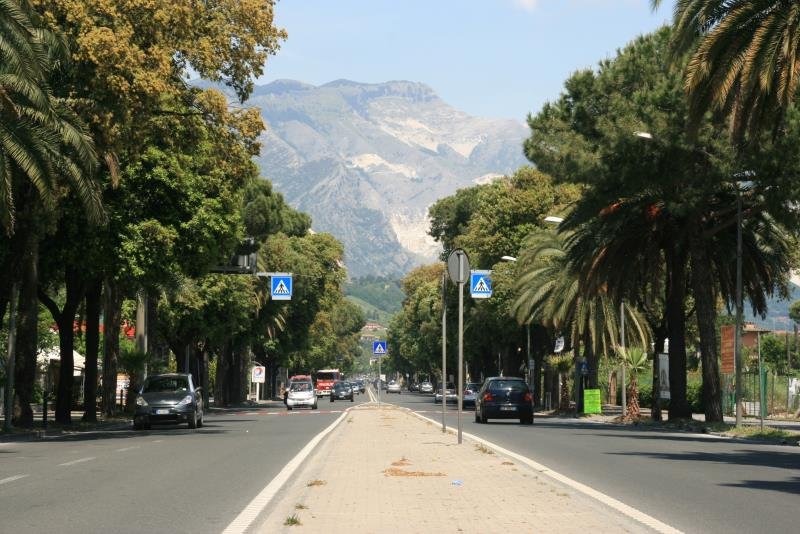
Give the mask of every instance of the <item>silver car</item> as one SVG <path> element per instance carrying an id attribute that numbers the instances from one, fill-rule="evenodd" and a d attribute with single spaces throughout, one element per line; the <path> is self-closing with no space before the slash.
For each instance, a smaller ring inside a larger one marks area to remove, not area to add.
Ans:
<path id="1" fill-rule="evenodd" d="M 286 402 L 287 410 L 293 410 L 294 407 L 307 406 L 311 408 L 312 410 L 317 409 L 317 398 L 312 381 L 299 381 L 292 383 L 289 389 Z"/>
<path id="2" fill-rule="evenodd" d="M 203 426 L 204 409 L 201 388 L 194 385 L 192 375 L 184 373 L 174 373 L 170 374 L 153 375 L 147 378 L 141 388 L 136 398 L 136 407 L 134 417 L 134 429 L 149 429 L 152 423 L 179 423 L 186 422 L 191 430 Z"/>
<path id="3" fill-rule="evenodd" d="M 394 393 L 401 394 L 401 386 L 399 382 L 393 381 L 388 384 L 387 391 L 387 393 Z"/>
<path id="4" fill-rule="evenodd" d="M 419 387 L 419 392 L 423 394 L 431 394 L 434 392 L 434 388 L 432 384 L 431 383 L 426 381 L 422 383 Z"/>

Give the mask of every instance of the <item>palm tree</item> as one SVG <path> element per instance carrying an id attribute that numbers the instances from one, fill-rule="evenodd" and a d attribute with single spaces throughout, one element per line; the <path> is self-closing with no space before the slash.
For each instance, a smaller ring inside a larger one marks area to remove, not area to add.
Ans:
<path id="1" fill-rule="evenodd" d="M 764 125 L 776 125 L 788 107 L 795 99 L 800 71 L 797 58 L 800 53 L 800 10 L 795 0 L 677 0 L 674 12 L 674 47 L 677 54 L 692 50 L 685 76 L 685 87 L 689 95 L 691 124 L 696 126 L 707 111 L 721 112 L 731 118 L 731 131 L 734 138 L 741 138 L 745 132 L 755 133 Z M 651 0 L 655 9 L 661 4 L 661 0 Z"/>
<path id="2" fill-rule="evenodd" d="M 564 411 L 569 410 L 570 403 L 569 380 L 570 371 L 573 367 L 573 357 L 570 353 L 566 352 L 565 353 L 552 355 L 548 358 L 547 362 L 550 367 L 558 373 L 559 379 L 561 386 L 559 400 L 559 410 Z"/>
<path id="3" fill-rule="evenodd" d="M 54 210 L 62 186 L 68 186 L 83 203 L 90 218 L 96 221 L 103 217 L 99 190 L 92 179 L 91 172 L 96 160 L 92 143 L 75 114 L 60 100 L 54 97 L 48 85 L 48 79 L 66 57 L 66 51 L 62 43 L 51 33 L 36 27 L 32 13 L 13 0 L 0 0 L 0 223 L 7 234 L 14 234 L 18 197 L 25 198 L 28 188 L 48 212 Z"/>
<path id="4" fill-rule="evenodd" d="M 586 353 L 590 368 L 590 387 L 597 387 L 597 371 L 599 359 L 612 353 L 620 338 L 618 302 L 609 295 L 607 286 L 594 286 L 589 279 L 576 270 L 570 259 L 574 234 L 559 234 L 549 230 L 533 232 L 526 238 L 518 263 L 520 273 L 516 283 L 517 298 L 512 305 L 512 311 L 520 324 L 537 322 L 556 332 L 565 332 L 577 362 L 580 357 L 580 347 Z M 643 317 L 634 307 L 626 306 L 624 311 L 629 329 L 629 339 L 644 345 L 649 344 L 649 330 Z"/>
<path id="5" fill-rule="evenodd" d="M 632 346 L 630 347 L 618 347 L 618 353 L 623 365 L 628 372 L 629 377 L 629 384 L 627 387 L 628 402 L 627 407 L 627 413 L 622 416 L 628 420 L 637 420 L 640 415 L 640 407 L 638 393 L 638 374 L 644 371 L 647 367 L 648 360 L 646 351 L 638 346 Z"/>

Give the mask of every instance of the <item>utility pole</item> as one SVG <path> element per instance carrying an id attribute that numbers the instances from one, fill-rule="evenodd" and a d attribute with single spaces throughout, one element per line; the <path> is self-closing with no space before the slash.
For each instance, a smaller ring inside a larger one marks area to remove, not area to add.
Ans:
<path id="1" fill-rule="evenodd" d="M 458 289 L 459 308 L 458 317 L 458 380 L 457 389 L 458 395 L 457 399 L 458 443 L 462 444 L 462 410 L 463 388 L 463 294 L 464 284 L 466 279 L 464 274 L 464 277 L 459 278 Z M 465 266 L 466 254 L 462 252 L 458 255 L 459 265 L 459 273 L 466 273 L 470 270 Z M 446 398 L 443 397 L 443 404 L 446 404 Z"/>
<path id="2" fill-rule="evenodd" d="M 14 373 L 15 371 L 15 352 L 16 330 L 16 306 L 18 299 L 18 286 L 16 282 L 12 284 L 10 299 L 9 314 L 9 330 L 6 374 L 6 385 L 4 411 L 4 431 L 10 434 L 13 411 Z"/>
<path id="3" fill-rule="evenodd" d="M 621 320 L 621 343 L 623 359 L 622 370 L 622 391 L 621 395 L 622 401 L 622 418 L 626 416 L 627 409 L 626 388 L 626 377 L 625 360 L 624 362 L 626 346 L 625 345 L 625 324 L 624 301 L 623 301 L 620 308 Z"/>
<path id="4" fill-rule="evenodd" d="M 442 274 L 442 396 L 442 432 L 446 433 L 446 397 L 445 393 L 447 380 L 446 379 L 446 372 L 447 368 L 446 361 L 446 319 L 447 315 L 446 296 L 446 268 Z"/>
<path id="5" fill-rule="evenodd" d="M 736 259 L 736 321 L 735 344 L 735 403 L 736 425 L 739 428 L 742 424 L 742 408 L 741 404 L 742 392 L 742 366 L 741 345 L 743 304 L 742 301 L 742 210 L 741 191 L 738 183 L 736 184 L 737 194 L 737 236 Z"/>

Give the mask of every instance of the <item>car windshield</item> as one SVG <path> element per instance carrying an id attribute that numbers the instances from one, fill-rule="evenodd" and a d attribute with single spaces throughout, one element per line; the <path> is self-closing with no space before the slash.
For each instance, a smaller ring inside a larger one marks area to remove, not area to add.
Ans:
<path id="1" fill-rule="evenodd" d="M 524 381 L 520 380 L 494 380 L 490 385 L 489 389 L 494 390 L 527 391 L 527 385 Z"/>
<path id="2" fill-rule="evenodd" d="M 338 373 L 330 372 L 318 372 L 316 376 L 317 380 L 321 380 L 325 381 L 330 380 L 334 380 L 338 378 Z"/>
<path id="3" fill-rule="evenodd" d="M 344 389 L 348 386 L 346 384 L 342 382 L 337 382 L 339 383 L 334 384 L 333 388 L 338 390 L 343 389 Z"/>
<path id="4" fill-rule="evenodd" d="M 292 384 L 290 390 L 294 392 L 304 392 L 311 391 L 312 389 L 311 383 L 307 382 L 298 382 Z"/>
<path id="5" fill-rule="evenodd" d="M 147 380 L 143 389 L 143 393 L 166 392 L 178 392 L 188 390 L 188 381 L 186 377 L 152 377 Z"/>

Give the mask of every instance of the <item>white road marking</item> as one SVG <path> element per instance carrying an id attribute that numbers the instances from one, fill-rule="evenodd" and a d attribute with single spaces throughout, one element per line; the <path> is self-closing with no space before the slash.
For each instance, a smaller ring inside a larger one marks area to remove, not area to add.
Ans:
<path id="1" fill-rule="evenodd" d="M 138 446 L 129 446 L 131 447 L 119 448 L 121 449 L 116 449 L 116 452 L 125 452 L 131 450 L 141 448 Z"/>
<path id="2" fill-rule="evenodd" d="M 69 466 L 89 461 L 90 461 L 96 458 L 94 457 L 85 457 L 87 458 L 83 458 L 64 463 L 58 465 L 61 466 Z"/>
<path id="3" fill-rule="evenodd" d="M 0 479 L 0 485 L 24 478 L 30 476 L 27 474 L 23 474 L 21 475 L 17 475 L 9 477 L 2 479 Z"/>
<path id="4" fill-rule="evenodd" d="M 151 441 L 154 443 L 159 443 L 164 441 L 160 439 L 156 440 Z"/>
<path id="5" fill-rule="evenodd" d="M 240 513 L 227 527 L 222 534 L 235 534 L 244 533 L 274 497 L 281 488 L 300 466 L 321 440 L 336 428 L 347 415 L 348 410 L 345 411 L 332 423 L 308 442 L 302 450 L 291 460 L 285 466 L 272 480 Z"/>
<path id="6" fill-rule="evenodd" d="M 683 532 L 668 525 L 616 499 L 553 470 L 524 456 L 501 447 L 489 441 L 469 433 L 463 432 L 464 437 L 488 447 L 503 455 L 510 457 L 563 484 L 618 511 L 624 515 L 641 523 L 659 532 L 666 534 L 679 534 Z M 415 416 L 426 421 L 436 424 L 440 423 L 410 410 L 408 411 Z M 447 430 L 455 430 L 448 426 Z"/>

